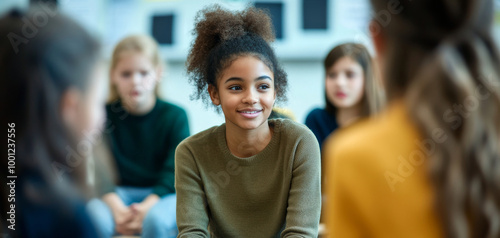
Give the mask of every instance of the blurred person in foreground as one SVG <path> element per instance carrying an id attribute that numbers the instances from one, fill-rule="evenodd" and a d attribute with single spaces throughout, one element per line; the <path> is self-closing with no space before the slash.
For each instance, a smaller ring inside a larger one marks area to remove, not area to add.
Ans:
<path id="1" fill-rule="evenodd" d="M 4 148 L 2 164 L 2 216 L 13 217 L 6 212 L 15 209 L 15 217 L 12 224 L 3 217 L 3 234 L 7 233 L 15 237 L 97 237 L 95 231 L 85 210 L 85 201 L 87 194 L 87 182 L 86 161 L 95 142 L 84 135 L 99 134 L 104 120 L 104 107 L 106 87 L 103 68 L 99 67 L 100 53 L 100 45 L 84 29 L 73 21 L 54 10 L 45 6 L 41 8 L 33 8 L 25 13 L 14 10 L 0 19 L 0 77 L 2 81 L 1 89 L 6 91 L 2 101 L 3 127 L 8 127 L 11 141 Z M 15 202 L 6 199 L 11 188 L 7 183 L 15 184 Z M 8 159 L 16 161 L 13 173 L 7 173 Z M 47 21 L 41 22 L 42 16 L 47 16 Z M 4 156 L 9 147 L 10 157 Z M 17 178 L 6 178 L 14 174 Z"/>
<path id="2" fill-rule="evenodd" d="M 388 109 L 379 117 L 365 121 L 338 132 L 326 146 L 329 163 L 327 223 L 332 237 L 427 237 L 500 237 L 500 112 L 499 55 L 491 34 L 493 15 L 493 2 L 489 0 L 431 1 L 403 1 L 371 0 L 375 13 L 390 15 L 385 21 L 373 20 L 371 26 L 373 40 L 390 103 Z"/>

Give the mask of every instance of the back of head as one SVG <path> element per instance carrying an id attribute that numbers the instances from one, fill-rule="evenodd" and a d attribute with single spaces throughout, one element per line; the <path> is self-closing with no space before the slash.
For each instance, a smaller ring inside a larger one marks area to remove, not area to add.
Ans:
<path id="1" fill-rule="evenodd" d="M 287 81 L 286 74 L 278 63 L 277 58 L 270 44 L 274 39 L 274 34 L 270 18 L 268 14 L 253 7 L 249 7 L 242 11 L 238 12 L 234 12 L 224 9 L 217 5 L 213 5 L 205 8 L 199 12 L 195 20 L 195 27 L 193 34 L 196 38 L 191 47 L 186 64 L 190 82 L 194 83 L 197 90 L 193 98 L 201 99 L 208 104 L 209 98 L 207 90 L 208 85 L 217 86 L 216 77 L 237 58 L 241 56 L 252 56 L 256 57 L 269 67 L 273 73 L 277 99 L 282 101 L 286 100 L 285 94 L 287 85 Z"/>
<path id="2" fill-rule="evenodd" d="M 49 12 L 44 9 L 34 8 L 25 13 L 14 10 L 0 19 L 0 35 L 5 36 L 0 39 L 0 75 L 3 93 L 6 97 L 2 102 L 7 122 L 15 124 L 16 152 L 16 174 L 27 179 L 32 175 L 40 179 L 43 184 L 55 184 L 65 178 L 63 182 L 83 182 L 83 172 L 84 164 L 77 166 L 71 166 L 67 159 L 67 147 L 75 148 L 77 139 L 68 131 L 61 117 L 61 99 L 66 91 L 70 89 L 78 90 L 84 94 L 89 90 L 90 78 L 99 56 L 99 44 L 81 27 L 72 20 L 54 11 Z M 41 16 L 45 16 L 47 21 L 40 23 Z M 6 160 L 1 163 L 7 164 Z"/>
<path id="3" fill-rule="evenodd" d="M 444 133 L 446 140 L 441 143 L 433 142 L 433 151 L 428 153 L 430 174 L 437 196 L 437 207 L 448 237 L 500 237 L 500 231 L 500 91 L 498 80 L 500 75 L 499 56 L 491 35 L 491 25 L 493 17 L 493 2 L 489 0 L 462 0 L 454 1 L 442 0 L 402 1 L 397 5 L 388 0 L 372 0 L 380 32 L 385 40 L 385 61 L 384 78 L 388 94 L 391 99 L 404 98 L 411 117 L 423 133 L 424 138 L 434 138 L 433 134 L 438 130 Z"/>

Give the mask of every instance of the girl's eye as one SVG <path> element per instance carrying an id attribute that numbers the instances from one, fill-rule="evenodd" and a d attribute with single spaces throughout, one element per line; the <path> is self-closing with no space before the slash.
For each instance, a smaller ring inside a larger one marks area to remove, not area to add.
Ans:
<path id="1" fill-rule="evenodd" d="M 259 89 L 264 90 L 271 88 L 268 86 L 270 85 L 264 84 L 262 85 L 261 86 L 260 84 Z"/>
<path id="2" fill-rule="evenodd" d="M 353 72 L 350 71 L 346 72 L 347 79 L 348 78 L 353 78 L 355 75 Z"/>
<path id="3" fill-rule="evenodd" d="M 148 71 L 140 71 L 141 76 L 146 76 L 150 73 Z"/>
<path id="4" fill-rule="evenodd" d="M 125 78 L 129 78 L 131 76 L 131 72 L 127 71 L 125 71 L 121 73 L 121 76 Z"/>
<path id="5" fill-rule="evenodd" d="M 328 78 L 334 79 L 335 77 L 336 79 L 337 74 L 335 73 L 330 73 L 329 75 L 328 73 Z"/>
<path id="6" fill-rule="evenodd" d="M 241 90 L 241 87 L 236 85 L 234 86 L 229 87 L 230 90 Z"/>

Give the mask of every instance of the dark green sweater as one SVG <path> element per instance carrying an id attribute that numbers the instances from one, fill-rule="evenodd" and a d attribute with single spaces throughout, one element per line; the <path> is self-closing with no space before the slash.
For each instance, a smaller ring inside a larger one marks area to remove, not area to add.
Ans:
<path id="1" fill-rule="evenodd" d="M 177 106 L 158 99 L 157 100 L 154 107 L 149 113 L 142 115 L 134 115 L 129 113 L 124 109 L 119 101 L 106 105 L 108 121 L 106 134 L 116 163 L 119 181 L 118 185 L 123 186 L 146 187 L 153 187 L 153 192 L 159 196 L 171 193 L 175 193 L 174 182 L 175 172 L 174 174 L 175 150 L 177 146 L 181 141 L 189 136 L 189 130 L 187 116 L 184 110 Z"/>

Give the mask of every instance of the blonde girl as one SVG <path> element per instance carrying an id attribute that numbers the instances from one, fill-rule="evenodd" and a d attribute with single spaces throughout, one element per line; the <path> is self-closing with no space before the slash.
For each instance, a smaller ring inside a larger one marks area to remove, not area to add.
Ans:
<path id="1" fill-rule="evenodd" d="M 110 71 L 111 85 L 110 99 L 106 108 L 108 115 L 108 123 L 106 138 L 115 159 L 119 179 L 116 187 L 112 187 L 105 191 L 101 200 L 93 200 L 89 205 L 94 214 L 101 236 L 108 237 L 114 234 L 129 235 L 140 234 L 144 237 L 175 237 L 177 233 L 175 218 L 175 207 L 176 197 L 174 185 L 174 157 L 175 149 L 179 142 L 189 135 L 187 116 L 182 108 L 158 98 L 158 82 L 162 76 L 163 64 L 158 51 L 158 45 L 151 37 L 142 35 L 135 35 L 127 37 L 118 43 L 113 52 Z"/>

